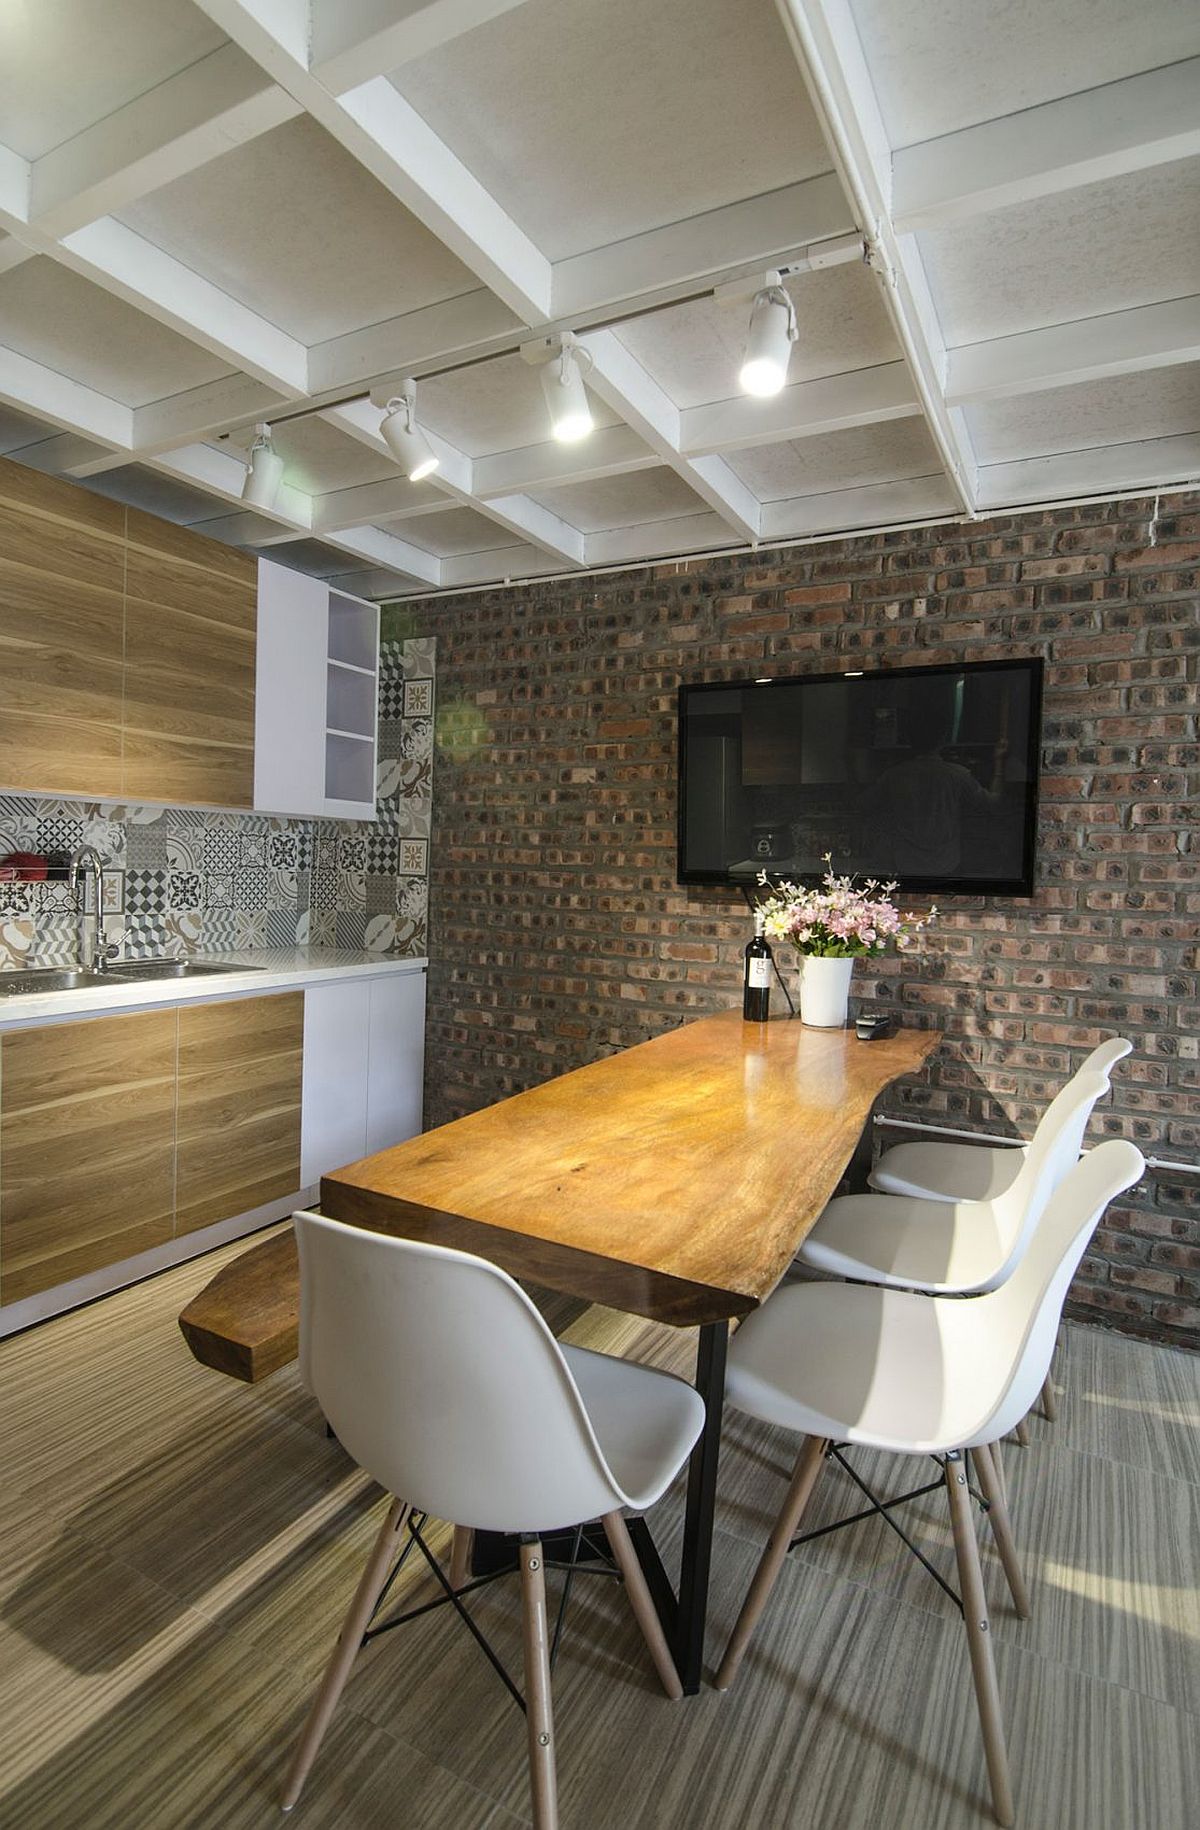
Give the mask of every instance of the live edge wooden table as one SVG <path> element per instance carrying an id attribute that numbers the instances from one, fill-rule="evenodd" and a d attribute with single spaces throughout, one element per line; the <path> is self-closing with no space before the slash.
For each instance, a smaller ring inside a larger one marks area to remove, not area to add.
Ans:
<path id="1" fill-rule="evenodd" d="M 852 1030 L 809 1030 L 790 1018 L 752 1026 L 732 1011 L 696 1021 L 322 1177 L 319 1210 L 343 1222 L 476 1253 L 521 1278 L 571 1296 L 698 1332 L 696 1385 L 706 1403 L 707 1423 L 690 1461 L 679 1587 L 673 1591 L 644 1522 L 634 1522 L 637 1547 L 689 1694 L 700 1682 L 729 1322 L 753 1311 L 777 1285 L 862 1144 L 868 1154 L 874 1103 L 889 1084 L 918 1070 L 941 1041 L 938 1032 L 901 1029 L 889 1038 L 860 1043 Z M 255 1380 L 296 1356 L 299 1275 L 292 1236 L 281 1234 L 227 1266 L 179 1317 L 195 1357 L 235 1376 Z"/>

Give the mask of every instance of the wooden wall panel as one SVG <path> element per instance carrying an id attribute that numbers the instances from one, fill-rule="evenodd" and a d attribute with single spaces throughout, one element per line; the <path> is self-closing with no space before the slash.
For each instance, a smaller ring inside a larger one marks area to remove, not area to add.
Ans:
<path id="1" fill-rule="evenodd" d="M 257 565 L 251 557 L 132 509 L 128 511 L 128 539 L 125 592 L 125 737 L 123 791 L 127 796 L 246 807 L 253 805 Z"/>
<path id="2" fill-rule="evenodd" d="M 0 459 L 0 787 L 51 792 L 117 795 L 121 790 L 125 545 L 125 507 L 9 461 Z"/>
<path id="3" fill-rule="evenodd" d="M 299 1191 L 303 1028 L 303 992 L 182 1007 L 179 1012 L 179 1063 L 177 1133 L 176 1233 L 191 1231 Z"/>
<path id="4" fill-rule="evenodd" d="M 11 1303 L 170 1240 L 173 1225 L 177 1012 L 171 1009 L 6 1033 L 0 1042 L 0 1303 Z"/>

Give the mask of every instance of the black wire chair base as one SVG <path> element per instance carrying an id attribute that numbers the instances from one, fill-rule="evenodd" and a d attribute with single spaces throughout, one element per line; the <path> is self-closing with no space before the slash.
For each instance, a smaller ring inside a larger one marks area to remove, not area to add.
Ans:
<path id="1" fill-rule="evenodd" d="M 788 1555 L 800 1546 L 874 1517 L 879 1517 L 901 1540 L 916 1559 L 962 1613 L 963 1607 L 962 1597 L 944 1578 L 920 1548 L 891 1515 L 892 1510 L 944 1487 L 944 1475 L 933 1481 L 886 1500 L 881 1500 L 849 1463 L 842 1451 L 845 1445 L 832 1444 L 826 1452 L 827 1459 L 833 1459 L 869 1501 L 866 1507 L 831 1523 L 797 1535 L 789 1542 Z M 990 1509 L 987 1500 L 973 1486 L 968 1489 L 982 1511 Z M 929 1458 L 942 1470 L 945 1465 L 945 1457 L 934 1455 Z"/>
<path id="2" fill-rule="evenodd" d="M 409 1537 L 385 1583 L 360 1644 L 361 1648 L 390 1631 L 447 1606 L 451 1605 L 523 1714 L 526 1710 L 526 1701 L 498 1654 L 464 1606 L 463 1598 L 515 1573 L 517 1562 L 508 1561 L 477 1576 L 457 1590 L 452 1587 L 440 1563 L 427 1546 L 422 1532 L 428 1515 L 414 1512 L 407 1521 Z M 566 1561 L 543 1559 L 543 1568 L 566 1572 L 556 1617 L 549 1658 L 551 1671 L 556 1663 L 571 1589 L 576 1574 L 604 1575 L 620 1580 L 620 1574 L 605 1546 L 602 1551 L 582 1525 L 571 1534 L 571 1555 Z M 414 1549 L 418 1550 L 444 1593 L 375 1625 L 391 1589 Z M 589 1567 L 579 1560 L 585 1554 L 600 1567 Z"/>

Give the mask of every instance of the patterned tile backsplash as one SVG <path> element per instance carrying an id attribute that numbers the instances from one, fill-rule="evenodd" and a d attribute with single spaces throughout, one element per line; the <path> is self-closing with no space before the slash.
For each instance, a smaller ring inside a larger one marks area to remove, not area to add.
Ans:
<path id="1" fill-rule="evenodd" d="M 427 951 L 428 858 L 431 817 L 436 642 L 427 639 L 384 641 L 381 646 L 377 824 L 0 795 L 0 858 L 13 851 L 63 855 L 90 843 L 103 859 L 104 938 L 128 957 L 312 944 L 419 957 Z M 0 884 L 0 967 L 63 964 L 78 957 L 80 911 L 66 881 Z"/>

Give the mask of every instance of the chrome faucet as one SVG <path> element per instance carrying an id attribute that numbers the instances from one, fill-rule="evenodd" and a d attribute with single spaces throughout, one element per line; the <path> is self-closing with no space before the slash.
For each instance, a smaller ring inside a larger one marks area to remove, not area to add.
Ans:
<path id="1" fill-rule="evenodd" d="M 77 890 L 81 870 L 87 869 L 92 875 L 95 901 L 92 955 L 90 964 L 85 956 L 84 933 L 87 918 L 86 895 L 80 900 L 79 962 L 81 969 L 103 974 L 107 969 L 109 960 L 116 956 L 116 945 L 105 945 L 103 941 L 103 861 L 94 847 L 85 843 L 73 853 L 70 862 L 69 881 L 72 892 Z"/>

